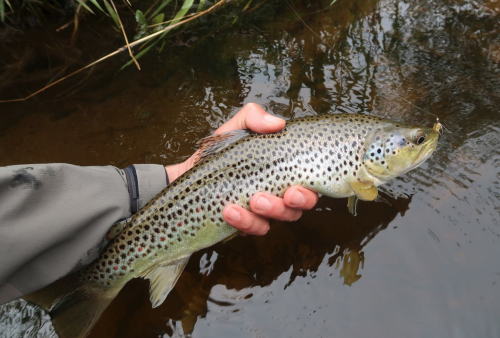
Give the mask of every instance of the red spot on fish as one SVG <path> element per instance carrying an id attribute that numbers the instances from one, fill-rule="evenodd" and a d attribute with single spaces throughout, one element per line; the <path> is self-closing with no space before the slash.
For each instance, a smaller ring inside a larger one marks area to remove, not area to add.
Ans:
<path id="1" fill-rule="evenodd" d="M 165 241 L 165 237 L 161 237 L 160 239 L 161 241 Z"/>
<path id="2" fill-rule="evenodd" d="M 118 270 L 118 266 L 116 266 L 112 269 L 117 270 Z"/>
<path id="3" fill-rule="evenodd" d="M 200 212 L 199 208 L 196 208 L 196 212 Z"/>
<path id="4" fill-rule="evenodd" d="M 137 250 L 140 252 L 144 249 L 141 247 Z"/>
<path id="5" fill-rule="evenodd" d="M 180 222 L 176 225 L 178 226 L 182 226 L 182 222 Z"/>

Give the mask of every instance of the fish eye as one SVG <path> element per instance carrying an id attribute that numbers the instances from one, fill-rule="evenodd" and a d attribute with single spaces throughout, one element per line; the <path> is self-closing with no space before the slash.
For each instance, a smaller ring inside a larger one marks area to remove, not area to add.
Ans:
<path id="1" fill-rule="evenodd" d="M 426 135 L 422 130 L 418 130 L 414 138 L 414 142 L 418 145 L 422 144 L 426 139 Z"/>

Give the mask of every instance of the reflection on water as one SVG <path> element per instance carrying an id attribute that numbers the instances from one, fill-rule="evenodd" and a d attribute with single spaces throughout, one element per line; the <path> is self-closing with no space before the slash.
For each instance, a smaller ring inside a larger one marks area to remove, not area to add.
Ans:
<path id="1" fill-rule="evenodd" d="M 355 282 L 362 276 L 357 274 L 360 267 L 360 262 L 362 268 L 364 265 L 364 252 L 351 251 L 344 255 L 342 270 L 341 268 L 340 273 L 340 277 L 344 278 L 344 283 L 350 286 Z M 338 269 L 340 261 L 338 259 L 336 269 Z"/>
<path id="2" fill-rule="evenodd" d="M 58 338 L 53 326 L 50 321 L 50 317 L 46 312 L 35 305 L 20 299 L 18 299 L 0 307 L 0 337 L 4 338 L 19 337 Z"/>
<path id="3" fill-rule="evenodd" d="M 447 129 L 434 156 L 421 167 L 383 187 L 383 203 L 360 203 L 357 218 L 348 214 L 345 200 L 321 198 L 316 208 L 294 223 L 276 222 L 267 236 L 238 238 L 194 254 L 174 290 L 162 306 L 151 310 L 147 281 L 136 279 L 126 286 L 104 314 L 90 337 L 151 337 L 168 336 L 309 337 L 333 336 L 374 337 L 500 337 L 499 316 L 500 240 L 499 111 L 500 103 L 500 4 L 495 1 L 366 0 L 336 1 L 290 1 L 301 20 L 285 1 L 273 5 L 274 18 L 261 20 L 257 14 L 252 22 L 227 29 L 193 48 L 172 45 L 165 53 L 141 58 L 142 73 L 131 68 L 112 77 L 101 67 L 97 80 L 74 79 L 61 97 L 52 90 L 26 103 L 0 106 L 0 165 L 40 162 L 68 162 L 82 165 L 111 164 L 122 167 L 134 163 L 174 163 L 192 154 L 196 141 L 214 130 L 248 102 L 258 102 L 269 111 L 286 118 L 332 112 L 365 113 L 432 126 L 436 114 Z M 20 96 L 41 79 L 35 78 L 31 84 L 17 79 L 10 88 L 0 93 L 1 98 Z M 119 34 L 108 40 L 120 45 Z M 105 67 L 119 67 L 124 59 Z M 63 61 L 53 67 L 60 71 Z"/>
<path id="4" fill-rule="evenodd" d="M 278 280 L 286 278 L 282 287 L 285 290 L 292 287 L 297 278 L 313 278 L 322 266 L 327 265 L 331 280 L 341 280 L 342 284 L 353 285 L 360 277 L 360 270 L 364 265 L 364 254 L 361 250 L 399 214 L 404 213 L 408 207 L 409 199 L 394 199 L 385 195 L 390 204 L 384 203 L 359 203 L 360 220 L 349 214 L 344 200 L 337 200 L 326 198 L 320 199 L 316 211 L 306 213 L 300 221 L 292 223 L 275 222 L 267 236 L 240 237 L 197 253 L 193 256 L 172 293 L 160 307 L 151 309 L 147 293 L 147 282 L 137 279 L 126 286 L 104 315 L 109 320 L 101 320 L 95 330 L 103 336 L 109 335 L 116 336 L 126 335 L 132 337 L 152 331 L 160 331 L 165 329 L 165 317 L 179 322 L 183 333 L 192 333 L 198 318 L 206 318 L 209 306 L 219 306 L 229 313 L 237 313 L 245 307 L 240 303 L 252 298 L 252 291 L 256 288 L 264 290 Z M 214 295 L 214 289 L 218 290 L 222 287 L 237 293 L 229 297 Z M 112 318 L 121 313 L 119 326 Z M 124 307 L 131 309 L 123 314 Z M 137 318 L 144 323 L 138 325 Z M 351 230 L 354 223 L 357 228 Z"/>

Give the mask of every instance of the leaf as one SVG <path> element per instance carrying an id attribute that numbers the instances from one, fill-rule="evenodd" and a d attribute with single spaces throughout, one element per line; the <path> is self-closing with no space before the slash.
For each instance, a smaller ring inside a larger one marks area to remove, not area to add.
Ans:
<path id="1" fill-rule="evenodd" d="M 153 24 L 161 24 L 159 23 L 163 22 L 164 18 L 164 14 L 162 13 L 153 18 L 152 23 Z"/>
<path id="2" fill-rule="evenodd" d="M 85 8 L 86 9 L 93 14 L 96 14 L 85 4 L 86 3 L 82 1 L 84 0 L 77 0 L 79 4 Z"/>
<path id="3" fill-rule="evenodd" d="M 156 41 L 146 48 L 136 55 L 135 54 L 135 59 L 137 60 L 141 57 L 155 45 L 156 45 L 157 42 L 161 40 L 156 40 Z M 133 60 L 131 60 L 128 62 L 123 66 L 118 70 L 120 71 L 127 67 L 135 61 Z"/>
<path id="4" fill-rule="evenodd" d="M 121 28 L 117 15 L 112 7 L 107 0 L 104 0 L 104 3 L 110 15 L 114 21 L 118 28 Z M 76 0 L 79 1 L 81 0 Z"/>
<path id="5" fill-rule="evenodd" d="M 140 10 L 136 10 L 136 20 L 138 24 L 137 29 L 137 33 L 133 39 L 137 40 L 148 35 L 149 35 L 149 29 L 148 24 L 143 14 Z"/>
<path id="6" fill-rule="evenodd" d="M 148 26 L 147 21 L 144 16 L 142 12 L 143 11 L 137 10 L 136 13 L 136 19 L 137 23 L 143 26 Z"/>
<path id="7" fill-rule="evenodd" d="M 103 9 L 97 1 L 98 0 L 90 0 L 93 4 L 105 14 L 106 14 Z"/>
<path id="8" fill-rule="evenodd" d="M 203 8 L 206 1 L 207 0 L 200 0 L 200 2 L 197 9 L 197 12 L 200 12 Z"/>
<path id="9" fill-rule="evenodd" d="M 152 20 L 152 24 L 159 24 L 163 22 L 164 18 L 164 14 L 162 13 L 158 15 Z M 164 27 L 164 25 L 156 25 L 158 26 L 153 27 L 153 31 L 156 32 L 162 30 Z"/>
<path id="10" fill-rule="evenodd" d="M 177 13 L 173 20 L 172 21 L 169 25 L 169 26 L 175 24 L 180 21 L 180 17 L 181 19 L 191 7 L 193 4 L 194 0 L 184 0 L 184 2 L 181 8 Z"/>
<path id="11" fill-rule="evenodd" d="M 164 7 L 172 1 L 173 0 L 167 0 L 163 2 L 152 14 L 149 18 L 151 19 L 151 18 L 156 16 Z"/>

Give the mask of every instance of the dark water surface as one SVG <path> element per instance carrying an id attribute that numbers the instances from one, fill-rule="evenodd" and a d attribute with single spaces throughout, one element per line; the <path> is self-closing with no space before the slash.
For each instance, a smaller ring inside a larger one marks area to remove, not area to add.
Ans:
<path id="1" fill-rule="evenodd" d="M 248 23 L 231 27 L 189 47 L 174 39 L 163 54 L 154 53 L 140 60 L 142 72 L 130 67 L 114 76 L 114 69 L 127 61 L 126 54 L 77 79 L 68 81 L 25 103 L 0 104 L 0 165 L 48 162 L 65 162 L 83 165 L 112 165 L 123 167 L 135 163 L 175 163 L 183 160 L 195 151 L 196 140 L 208 135 L 250 101 L 261 104 L 267 111 L 288 119 L 301 116 L 337 112 L 364 113 L 431 126 L 437 114 L 447 129 L 434 155 L 419 168 L 381 188 L 388 203 L 360 202 L 357 218 L 347 213 L 346 199 L 321 198 L 316 210 L 305 213 L 300 221 L 292 223 L 275 222 L 268 236 L 239 238 L 196 253 L 165 302 L 154 310 L 150 305 L 147 281 L 136 279 L 128 284 L 105 312 L 90 337 L 226 337 L 500 337 L 500 158 L 499 145 L 500 117 L 500 1 L 449 1 L 339 0 L 331 6 L 331 1 L 290 1 L 296 12 L 285 2 L 269 3 L 265 12 Z M 0 99 L 21 97 L 50 81 L 47 71 L 68 73 L 68 60 L 50 57 L 63 43 L 44 33 L 28 47 L 17 34 L 4 32 L 6 56 L 1 75 L 11 83 L 0 88 Z M 121 45 L 120 34 L 103 25 L 99 34 L 105 41 L 82 35 L 80 41 L 103 55 Z M 12 308 L 1 311 L 3 324 L 16 337 L 18 311 Z M 27 77 L 8 75 L 14 64 Z M 74 55 L 74 59 L 86 65 L 86 55 Z M 26 310 L 25 319 L 34 313 Z"/>

